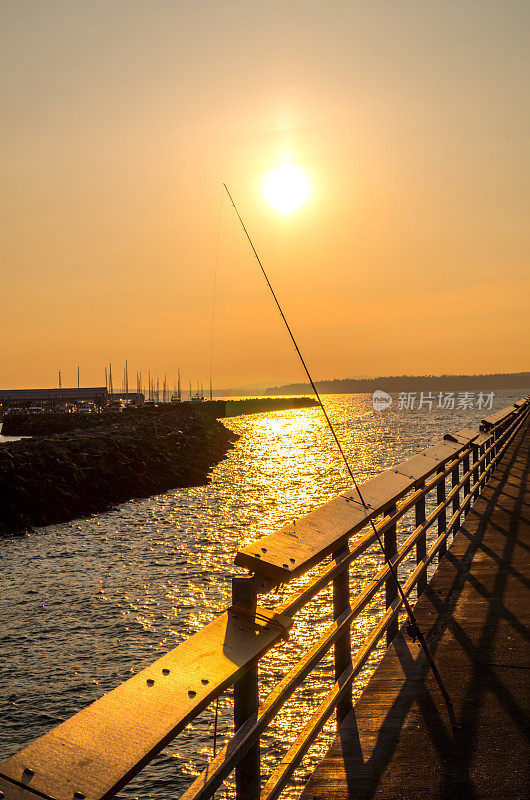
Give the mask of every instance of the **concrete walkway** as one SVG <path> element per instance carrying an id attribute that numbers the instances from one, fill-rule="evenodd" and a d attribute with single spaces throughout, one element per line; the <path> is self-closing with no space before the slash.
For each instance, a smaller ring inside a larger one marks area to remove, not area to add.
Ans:
<path id="1" fill-rule="evenodd" d="M 495 473 L 469 514 L 415 610 L 421 628 L 427 636 L 441 674 L 451 694 L 460 728 L 455 742 L 452 738 L 443 702 L 421 651 L 402 631 L 394 640 L 357 705 L 344 722 L 328 754 L 319 765 L 302 793 L 303 800 L 356 800 L 371 798 L 390 800 L 459 800 L 495 798 L 506 800 L 530 798 L 529 700 L 530 546 L 530 426 L 527 422 L 507 451 Z"/>

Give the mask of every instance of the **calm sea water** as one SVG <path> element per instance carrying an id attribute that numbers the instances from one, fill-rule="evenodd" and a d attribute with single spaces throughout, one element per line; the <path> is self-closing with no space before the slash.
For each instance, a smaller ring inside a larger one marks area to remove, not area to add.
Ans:
<path id="1" fill-rule="evenodd" d="M 241 436 L 232 451 L 213 471 L 209 486 L 173 490 L 141 501 L 131 501 L 107 513 L 41 529 L 29 536 L 0 541 L 1 576 L 0 581 L 0 761 L 143 668 L 193 633 L 229 604 L 234 554 L 243 545 L 269 533 L 349 487 L 347 476 L 318 408 L 233 418 L 224 423 Z M 357 478 L 361 481 L 440 440 L 444 433 L 469 425 L 476 427 L 484 413 L 476 409 L 398 410 L 395 404 L 387 411 L 375 412 L 369 395 L 331 395 L 324 398 Z M 159 800 L 180 794 L 213 754 L 213 711 L 211 707 L 119 795 Z M 262 741 L 265 775 L 294 738 L 311 709 L 332 685 L 332 669 L 329 658 L 309 677 Z M 299 614 L 291 640 L 270 653 L 262 663 L 263 696 L 330 623 L 329 592 Z M 296 797 L 312 766 L 326 750 L 334 725 L 330 722 L 322 739 L 312 750 L 284 796 Z M 372 548 L 351 569 L 352 592 L 358 590 L 381 560 L 376 548 Z M 357 648 L 382 611 L 380 595 L 353 626 L 353 648 Z M 221 698 L 219 745 L 230 732 L 230 695 Z M 354 687 L 354 695 L 359 696 L 381 654 L 380 648 Z M 520 393 L 498 392 L 492 410 L 498 410 L 520 398 Z M 230 786 L 217 792 L 218 799 L 230 795 Z M 412 522 L 405 519 L 400 535 L 404 537 Z M 399 573 L 404 576 L 413 566 L 410 559 Z"/>

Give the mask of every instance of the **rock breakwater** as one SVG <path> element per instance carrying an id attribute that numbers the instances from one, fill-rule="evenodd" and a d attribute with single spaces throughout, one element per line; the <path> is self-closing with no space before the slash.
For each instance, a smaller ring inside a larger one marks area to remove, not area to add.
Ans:
<path id="1" fill-rule="evenodd" d="M 97 415 L 80 420 L 85 427 L 0 445 L 0 536 L 24 533 L 35 527 L 62 522 L 99 512 L 131 499 L 145 497 L 179 487 L 200 485 L 207 482 L 210 469 L 224 457 L 238 437 L 210 415 L 188 407 L 169 407 L 154 414 L 147 410 L 113 416 Z"/>
<path id="2" fill-rule="evenodd" d="M 106 413 L 101 414 L 57 413 L 29 414 L 23 411 L 17 412 L 11 411 L 3 417 L 2 433 L 7 435 L 36 436 L 67 432 L 78 429 L 91 430 L 113 422 L 122 424 L 126 421 L 142 419 L 151 419 L 155 416 L 163 418 L 168 415 L 183 413 L 190 409 L 215 418 L 232 417 L 242 415 L 316 407 L 318 405 L 313 397 L 273 397 L 265 398 L 226 399 L 206 401 L 199 404 L 184 402 L 178 405 L 160 405 L 155 407 L 143 406 L 136 408 L 128 408 L 121 412 L 112 414 Z"/>

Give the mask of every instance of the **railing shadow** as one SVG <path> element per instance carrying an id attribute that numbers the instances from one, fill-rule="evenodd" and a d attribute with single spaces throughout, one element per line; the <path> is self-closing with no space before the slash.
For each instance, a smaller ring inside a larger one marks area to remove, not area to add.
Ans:
<path id="1" fill-rule="evenodd" d="M 416 703 L 420 718 L 440 762 L 442 774 L 442 796 L 448 798 L 460 797 L 475 798 L 475 792 L 470 776 L 470 766 L 476 745 L 480 711 L 485 694 L 492 693 L 524 735 L 529 736 L 524 710 L 490 663 L 496 636 L 501 623 L 508 623 L 521 635 L 528 637 L 527 629 L 504 604 L 508 576 L 528 585 L 527 579 L 511 566 L 515 547 L 526 547 L 518 537 L 519 522 L 524 516 L 524 495 L 530 467 L 530 449 L 528 445 L 528 426 L 508 450 L 477 502 L 470 510 L 459 534 L 468 537 L 469 543 L 463 554 L 456 556 L 450 550 L 445 556 L 455 568 L 455 576 L 449 589 L 442 599 L 430 585 L 424 594 L 438 615 L 427 637 L 434 656 L 445 633 L 449 632 L 472 665 L 466 676 L 467 685 L 459 698 L 457 716 L 460 728 L 453 739 L 437 689 L 426 682 L 429 670 L 422 652 L 417 654 L 401 631 L 391 644 L 406 679 L 378 727 L 369 757 L 363 754 L 363 743 L 359 732 L 364 722 L 354 708 L 340 729 L 335 747 L 340 747 L 349 798 L 374 798 L 382 777 L 397 750 L 400 736 L 411 708 Z M 464 590 L 470 586 L 490 601 L 478 638 L 473 640 L 453 615 Z M 470 572 L 470 566 L 481 549 L 498 567 L 489 588 Z M 491 558 L 491 550 L 483 541 L 488 524 L 506 536 L 502 557 Z M 512 509 L 505 509 L 508 522 L 507 527 L 490 522 L 491 512 L 502 504 L 502 498 L 508 489 Z M 516 460 L 523 455 L 522 476 L 513 482 L 513 470 Z M 361 715 L 367 713 L 360 702 L 359 708 Z M 475 530 L 469 531 L 471 521 Z"/>

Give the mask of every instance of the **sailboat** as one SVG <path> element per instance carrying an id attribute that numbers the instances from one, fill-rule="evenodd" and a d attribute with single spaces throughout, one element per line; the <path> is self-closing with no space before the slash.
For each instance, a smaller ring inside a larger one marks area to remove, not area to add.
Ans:
<path id="1" fill-rule="evenodd" d="M 197 382 L 197 390 L 196 394 L 191 397 L 191 402 L 202 402 L 205 400 L 202 388 L 202 383 L 199 391 L 199 385 Z"/>
<path id="2" fill-rule="evenodd" d="M 177 389 L 173 394 L 170 401 L 172 404 L 176 404 L 181 402 L 181 385 L 180 370 L 178 370 L 178 382 Z"/>

